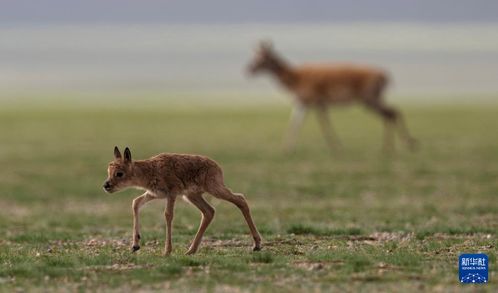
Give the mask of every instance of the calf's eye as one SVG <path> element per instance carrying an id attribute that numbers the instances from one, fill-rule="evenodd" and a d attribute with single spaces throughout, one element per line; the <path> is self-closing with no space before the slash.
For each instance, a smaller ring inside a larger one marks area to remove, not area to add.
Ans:
<path id="1" fill-rule="evenodd" d="M 122 172 L 117 172 L 116 175 L 116 177 L 123 177 L 124 175 L 124 173 Z"/>

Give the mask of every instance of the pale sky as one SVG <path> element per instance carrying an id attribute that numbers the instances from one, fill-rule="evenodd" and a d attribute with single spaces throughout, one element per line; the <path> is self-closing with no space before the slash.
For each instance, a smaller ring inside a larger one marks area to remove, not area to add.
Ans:
<path id="1" fill-rule="evenodd" d="M 108 89 L 126 91 L 134 90 L 201 91 L 209 90 L 246 91 L 267 91 L 277 89 L 267 77 L 249 80 L 242 72 L 253 53 L 253 48 L 260 39 L 272 39 L 278 50 L 294 64 L 306 62 L 351 62 L 378 65 L 388 70 L 394 78 L 393 91 L 405 94 L 424 92 L 460 93 L 465 92 L 498 92 L 498 0 L 352 0 L 344 1 L 322 0 L 247 0 L 0 0 L 0 92 L 26 90 L 67 90 Z"/>
<path id="2" fill-rule="evenodd" d="M 344 1 L 324 0 L 245 0 L 212 0 L 206 1 L 194 0 L 44 0 L 1 0 L 0 25 L 72 23 L 215 23 L 274 23 L 305 22 L 398 21 L 421 22 L 498 22 L 498 1 L 494 0 L 367 0 Z"/>

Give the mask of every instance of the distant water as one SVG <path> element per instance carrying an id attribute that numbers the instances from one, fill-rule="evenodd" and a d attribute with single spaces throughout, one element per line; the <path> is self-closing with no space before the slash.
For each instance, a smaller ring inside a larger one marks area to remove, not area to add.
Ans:
<path id="1" fill-rule="evenodd" d="M 349 24 L 236 25 L 121 25 L 48 26 L 36 27 L 0 27 L 0 91 L 33 90 L 114 90 L 123 91 L 134 90 L 187 91 L 226 91 L 265 92 L 274 91 L 273 85 L 268 78 L 247 79 L 243 70 L 250 58 L 259 39 L 271 39 L 279 52 L 294 64 L 313 61 L 347 61 L 372 64 L 383 67 L 390 71 L 394 82 L 393 93 L 407 95 L 422 93 L 498 93 L 498 24 L 429 24 L 387 23 L 381 24 L 355 23 Z"/>

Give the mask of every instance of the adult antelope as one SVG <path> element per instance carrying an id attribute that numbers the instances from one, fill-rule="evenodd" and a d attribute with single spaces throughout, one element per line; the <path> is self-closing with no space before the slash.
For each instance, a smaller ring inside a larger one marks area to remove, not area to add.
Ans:
<path id="1" fill-rule="evenodd" d="M 383 99 L 383 95 L 388 84 L 388 79 L 386 74 L 383 70 L 373 67 L 344 64 L 316 64 L 297 66 L 292 66 L 277 54 L 269 42 L 261 42 L 252 61 L 247 68 L 251 76 L 261 72 L 268 72 L 285 88 L 291 92 L 294 98 L 294 106 L 291 116 L 289 128 L 285 141 L 285 147 L 289 149 L 294 147 L 297 135 L 308 110 L 315 110 L 324 136 L 328 145 L 332 148 L 340 144 L 330 123 L 328 110 L 330 106 L 355 102 L 362 104 L 379 115 L 384 120 L 384 141 L 383 146 L 384 150 L 392 150 L 394 143 L 393 128 L 397 129 L 399 135 L 412 150 L 416 147 L 416 141 L 410 134 L 405 124 L 401 113 L 394 108 L 385 104 Z"/>

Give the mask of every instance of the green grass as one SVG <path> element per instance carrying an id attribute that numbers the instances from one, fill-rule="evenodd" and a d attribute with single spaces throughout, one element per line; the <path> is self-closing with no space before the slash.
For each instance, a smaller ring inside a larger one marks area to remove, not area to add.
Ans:
<path id="1" fill-rule="evenodd" d="M 498 105 L 403 107 L 409 126 L 421 143 L 421 149 L 413 154 L 398 143 L 396 153 L 387 156 L 380 151 L 381 121 L 361 109 L 336 109 L 331 117 L 344 146 L 339 152 L 328 151 L 313 118 L 307 121 L 294 153 L 282 152 L 281 140 L 288 118 L 288 108 L 278 107 L 173 108 L 163 105 L 159 107 L 65 107 L 61 106 L 0 108 L 0 236 L 0 291 L 26 290 L 92 290 L 127 289 L 186 291 L 326 291 L 331 290 L 396 291 L 435 290 L 454 291 L 462 288 L 457 279 L 457 258 L 461 252 L 486 252 L 490 259 L 490 283 L 479 288 L 495 291 L 497 282 L 498 180 Z M 133 158 L 145 158 L 161 152 L 201 153 L 212 157 L 223 166 L 227 185 L 235 191 L 246 194 L 256 223 L 264 238 L 263 252 L 251 252 L 251 240 L 241 214 L 231 204 L 207 197 L 218 211 L 197 255 L 183 256 L 196 230 L 201 216 L 195 208 L 181 202 L 177 205 L 174 222 L 174 251 L 170 257 L 162 257 L 164 241 L 163 202 L 152 202 L 142 209 L 142 249 L 136 254 L 130 253 L 131 225 L 131 200 L 141 192 L 132 190 L 110 196 L 101 190 L 114 145 L 131 147 Z"/>

